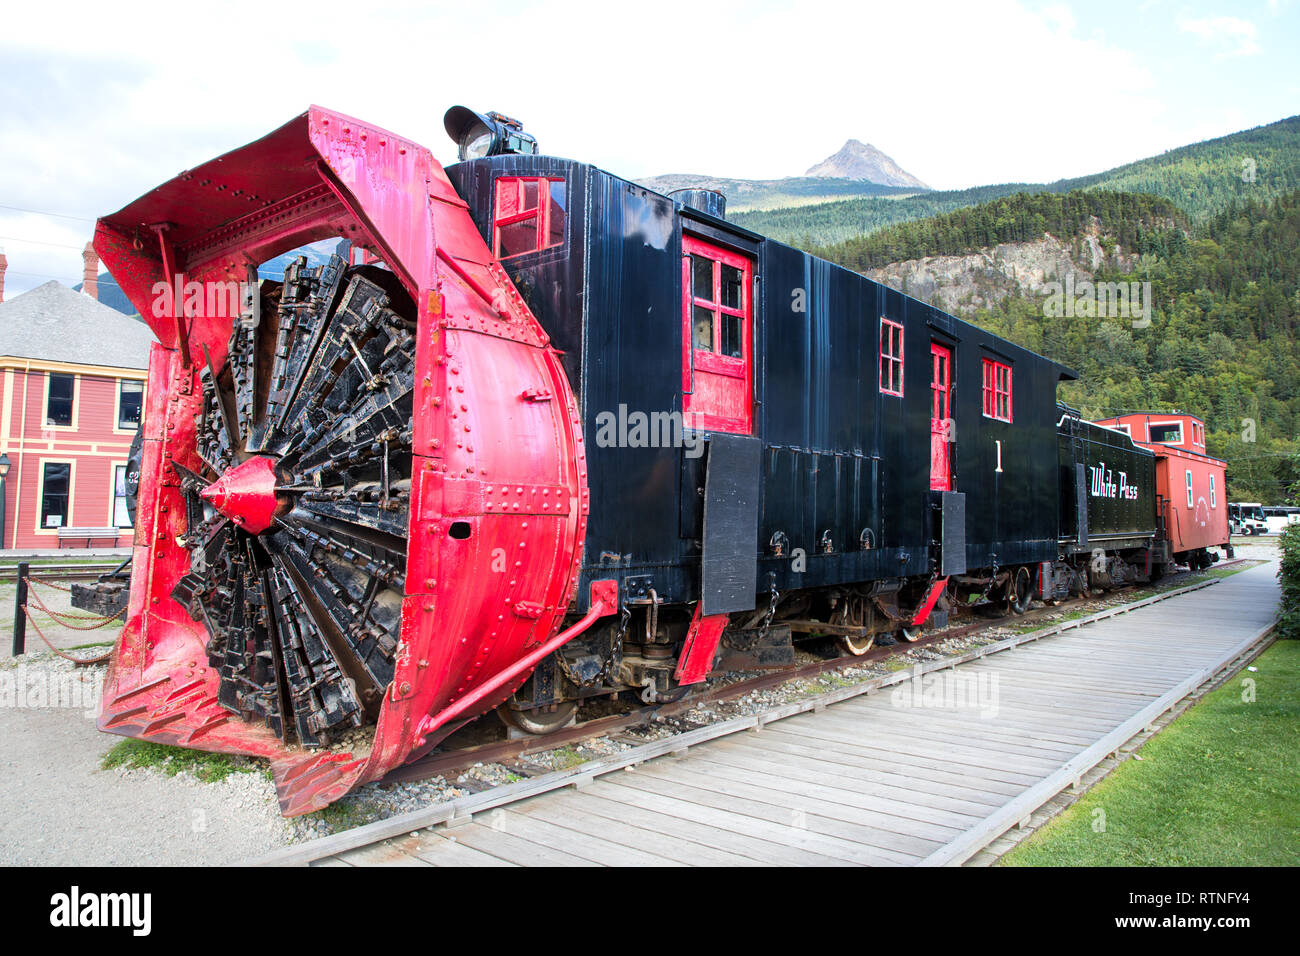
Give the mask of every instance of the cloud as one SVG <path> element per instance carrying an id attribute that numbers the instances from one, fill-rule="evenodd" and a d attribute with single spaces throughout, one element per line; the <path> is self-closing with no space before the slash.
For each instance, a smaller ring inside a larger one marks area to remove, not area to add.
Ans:
<path id="1" fill-rule="evenodd" d="M 1180 17 L 1178 23 L 1181 30 L 1192 34 L 1209 43 L 1219 46 L 1220 50 L 1215 55 L 1215 59 L 1251 56 L 1261 53 L 1257 29 L 1253 23 L 1235 17 L 1221 16 L 1195 19 Z"/>
<path id="2" fill-rule="evenodd" d="M 872 143 L 938 189 L 1094 173 L 1187 141 L 1166 115 L 1151 62 L 1125 30 L 1109 38 L 1086 8 L 1058 0 L 1040 8 L 1034 0 L 867 2 L 849 5 L 827 0 L 657 0 L 652 11 L 602 0 L 482 0 L 474 4 L 316 2 L 282 12 L 261 0 L 232 0 L 215 8 L 142 0 L 127 13 L 96 2 L 45 1 L 9 9 L 0 39 L 0 78 L 9 94 L 0 99 L 0 204 L 92 218 L 115 210 L 181 171 L 256 139 L 317 102 L 424 143 L 445 163 L 455 159 L 440 118 L 456 102 L 520 117 L 547 153 L 587 161 L 629 179 L 676 171 L 756 179 L 797 175 L 853 138 Z M 13 295 L 20 271 L 80 278 L 80 248 L 92 224 L 60 219 L 39 232 L 0 209 L 0 235 L 56 240 L 69 248 L 26 246 L 5 239 Z M 1119 136 L 1110 117 L 1127 117 Z"/>

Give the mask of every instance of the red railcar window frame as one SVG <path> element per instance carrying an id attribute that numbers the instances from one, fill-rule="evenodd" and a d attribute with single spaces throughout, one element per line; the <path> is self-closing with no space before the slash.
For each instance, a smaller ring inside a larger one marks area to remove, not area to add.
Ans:
<path id="1" fill-rule="evenodd" d="M 753 259 L 740 252 L 685 233 L 682 238 L 683 314 L 683 408 L 688 426 L 742 434 L 752 431 L 753 369 Z"/>
<path id="2" fill-rule="evenodd" d="M 880 393 L 897 397 L 903 397 L 904 341 L 904 328 L 902 324 L 888 319 L 882 316 L 880 320 Z"/>
<path id="3" fill-rule="evenodd" d="M 564 235 L 566 206 L 564 178 L 552 177 L 499 177 L 496 182 L 493 227 L 493 251 L 498 259 L 506 259 L 561 245 Z M 527 240 L 522 248 L 512 246 L 522 237 Z M 507 249 L 503 249 L 503 235 L 510 236 Z"/>
<path id="4" fill-rule="evenodd" d="M 1013 419 L 1013 377 L 1012 366 L 986 358 L 982 360 L 983 416 L 989 418 L 1010 423 Z"/>
<path id="5" fill-rule="evenodd" d="M 682 240 L 686 257 L 685 302 L 691 346 L 695 354 L 695 368 L 744 378 L 748 366 L 750 342 L 749 326 L 752 273 L 752 263 L 747 257 L 686 235 Z M 711 317 L 707 348 L 700 338 L 701 326 L 695 319 L 706 312 Z"/>

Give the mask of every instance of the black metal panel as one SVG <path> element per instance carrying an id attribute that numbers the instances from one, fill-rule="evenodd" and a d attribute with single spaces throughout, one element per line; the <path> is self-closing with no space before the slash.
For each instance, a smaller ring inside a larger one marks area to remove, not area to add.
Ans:
<path id="1" fill-rule="evenodd" d="M 1087 548 L 1089 544 L 1087 486 L 1086 466 L 1081 462 L 1075 462 L 1075 505 L 1077 536 L 1077 543 L 1080 548 Z"/>
<path id="2" fill-rule="evenodd" d="M 943 492 L 941 510 L 941 563 L 939 571 L 941 576 L 963 574 L 967 571 L 966 560 L 966 521 L 965 494 L 958 492 Z"/>
<path id="3" fill-rule="evenodd" d="M 549 157 L 512 156 L 466 162 L 447 170 L 486 239 L 490 237 L 494 179 L 502 174 L 564 176 L 570 197 L 564 245 L 504 262 L 563 356 L 585 420 L 591 501 L 578 610 L 585 609 L 589 582 L 598 578 L 648 578 L 661 599 L 676 604 L 701 598 L 705 470 L 678 447 L 602 447 L 595 437 L 595 416 L 625 406 L 631 412 L 680 412 L 682 399 L 682 231 L 742 250 L 755 258 L 753 335 L 754 443 L 760 450 L 752 479 L 755 514 L 745 562 L 752 574 L 744 607 L 773 584 L 781 590 L 931 574 L 936 567 L 933 542 L 945 543 L 933 524 L 943 516 L 929 504 L 930 343 L 936 340 L 953 350 L 953 491 L 967 497 L 963 542 L 948 540 L 941 563 L 954 568 L 962 546 L 969 571 L 1056 559 L 1075 478 L 1058 467 L 1056 385 L 1069 371 L 1044 358 L 858 274 L 674 203 L 671 199 L 589 166 Z M 987 357 L 1012 365 L 1015 418 L 1007 423 L 983 416 L 982 359 Z M 904 325 L 904 396 L 884 395 L 879 388 L 880 317 Z M 778 532 L 787 545 L 779 555 L 768 544 Z"/>
<path id="4" fill-rule="evenodd" d="M 1062 476 L 1061 537 L 1070 549 L 1080 551 L 1100 547 L 1106 550 L 1145 547 L 1156 530 L 1155 456 L 1150 451 L 1137 447 L 1126 434 L 1081 420 L 1073 413 L 1062 414 L 1059 426 L 1059 468 Z"/>
<path id="5" fill-rule="evenodd" d="M 701 601 L 704 615 L 752 610 L 755 605 L 757 562 L 756 546 L 761 442 L 753 437 L 716 433 L 709 441 L 705 487 L 703 552 L 701 567 Z"/>

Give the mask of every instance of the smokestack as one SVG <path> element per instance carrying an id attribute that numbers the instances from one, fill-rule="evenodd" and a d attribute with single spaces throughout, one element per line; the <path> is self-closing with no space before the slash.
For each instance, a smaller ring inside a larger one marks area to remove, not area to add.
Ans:
<path id="1" fill-rule="evenodd" d="M 98 300 L 97 277 L 98 273 L 99 259 L 94 250 L 91 242 L 87 242 L 83 252 L 84 269 L 83 276 L 83 292 L 92 298 Z"/>
<path id="2" fill-rule="evenodd" d="M 1 247 L 0 249 L 0 303 L 3 303 L 4 281 L 5 273 L 7 269 L 7 259 Z"/>

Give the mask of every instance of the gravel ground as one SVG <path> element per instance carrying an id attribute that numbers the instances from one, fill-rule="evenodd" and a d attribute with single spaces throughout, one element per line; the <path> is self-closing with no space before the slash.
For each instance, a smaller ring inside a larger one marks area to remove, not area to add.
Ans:
<path id="1" fill-rule="evenodd" d="M 367 784 L 322 812 L 287 821 L 280 817 L 272 783 L 265 770 L 233 773 L 223 781 L 205 783 L 184 772 L 171 776 L 158 769 L 99 769 L 103 756 L 119 739 L 96 731 L 92 717 L 98 702 L 85 706 L 103 678 L 103 667 L 78 668 L 48 652 L 0 661 L 0 807 L 0 864 L 113 865 L 201 865 L 235 862 L 264 854 L 275 848 L 519 780 L 522 773 L 561 769 L 713 722 L 752 714 L 1016 634 L 1016 627 L 1003 627 L 916 647 L 901 644 L 892 657 L 813 678 L 796 679 L 728 701 L 711 701 L 652 724 L 526 757 L 516 765 L 479 764 L 455 777 L 386 786 Z M 1273 543 L 1253 541 L 1236 547 L 1237 558 L 1271 560 L 1278 554 Z M 1089 611 L 1135 600 L 1130 591 L 1089 601 Z M 710 686 L 733 683 L 752 674 L 732 674 L 709 681 Z M 15 702 L 14 688 L 27 688 L 26 700 Z M 1164 582 L 1170 588 L 1186 582 L 1188 574 Z M 84 633 L 74 632 L 68 643 L 86 643 Z M 801 649 L 798 663 L 820 659 Z M 31 689 L 44 687 L 45 700 L 34 696 Z M 1046 625 L 1076 608 L 1039 622 Z"/>
<path id="2" fill-rule="evenodd" d="M 264 772 L 234 773 L 221 782 L 204 783 L 184 772 L 172 777 L 153 769 L 99 769 L 103 756 L 120 739 L 97 731 L 93 720 L 104 667 L 79 668 L 47 652 L 0 663 L 0 807 L 0 864 L 89 865 L 206 865 L 232 862 L 262 853 L 288 842 L 294 829 L 280 817 L 270 776 Z"/>

